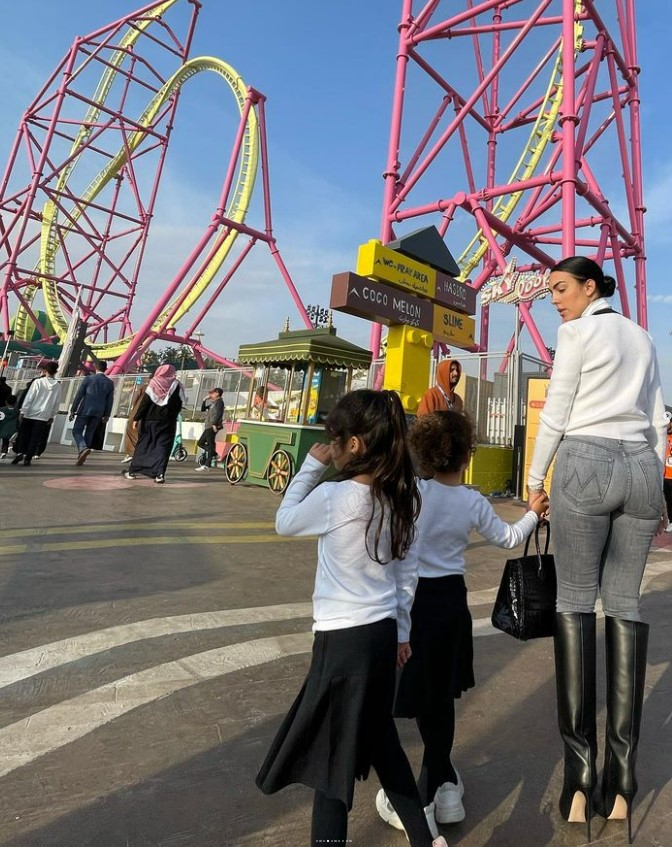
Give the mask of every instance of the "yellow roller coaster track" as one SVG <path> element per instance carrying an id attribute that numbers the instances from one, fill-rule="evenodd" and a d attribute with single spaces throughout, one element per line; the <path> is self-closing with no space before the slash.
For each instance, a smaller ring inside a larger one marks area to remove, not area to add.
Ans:
<path id="1" fill-rule="evenodd" d="M 63 339 L 67 332 L 69 321 L 61 305 L 55 274 L 55 261 L 60 245 L 55 233 L 58 210 L 51 200 L 44 206 L 39 263 L 35 270 L 37 284 L 25 290 L 24 295 L 29 304 L 42 287 L 47 314 L 58 335 Z M 221 60 L 210 57 L 199 57 L 185 62 L 166 82 L 150 103 L 137 123 L 146 130 L 167 100 L 191 77 L 203 71 L 210 71 L 218 74 L 227 82 L 237 101 L 241 115 L 249 92 L 243 81 L 231 66 Z M 251 108 L 248 113 L 232 199 L 226 211 L 226 217 L 237 223 L 244 222 L 250 203 L 258 166 L 258 125 L 255 111 Z M 111 88 L 118 68 L 126 54 L 126 50 L 139 36 L 144 29 L 178 0 L 168 0 L 152 12 L 152 20 L 142 21 L 124 35 L 97 87 L 94 106 L 88 112 L 73 144 L 71 156 L 83 147 Z M 63 237 L 73 229 L 76 222 L 107 184 L 116 177 L 146 136 L 146 131 L 140 129 L 129 136 L 128 142 L 88 186 L 77 206 L 68 214 L 72 223 L 62 233 Z M 190 309 L 209 286 L 229 253 L 239 233 L 232 228 L 169 321 L 173 327 Z M 90 345 L 99 358 L 116 358 L 124 353 L 134 336 L 130 335 L 114 341 Z M 21 306 L 18 311 L 15 326 L 16 337 L 26 340 L 30 327 L 27 311 Z M 59 196 L 71 175 L 76 161 L 75 157 L 61 173 L 55 194 Z M 169 304 L 154 324 L 159 328 L 176 305 L 177 300 Z"/>
<path id="2" fill-rule="evenodd" d="M 524 150 L 509 179 L 509 184 L 528 180 L 534 175 L 543 154 L 552 137 L 562 101 L 563 91 L 562 42 L 556 57 L 552 75 L 544 99 Z M 479 230 L 458 259 L 458 264 L 461 270 L 460 279 L 466 280 L 490 247 L 482 229 Z M 524 192 L 521 190 L 499 197 L 493 207 L 492 213 L 502 222 L 507 222 L 516 208 Z M 577 20 L 574 32 L 575 51 L 579 51 L 583 35 L 583 25 Z M 577 0 L 574 11 L 579 14 L 581 10 L 581 1 Z"/>

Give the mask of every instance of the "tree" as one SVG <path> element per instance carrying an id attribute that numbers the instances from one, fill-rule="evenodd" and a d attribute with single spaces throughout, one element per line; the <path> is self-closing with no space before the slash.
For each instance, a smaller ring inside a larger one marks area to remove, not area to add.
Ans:
<path id="1" fill-rule="evenodd" d="M 192 348 L 186 345 L 181 345 L 178 347 L 167 347 L 160 351 L 159 356 L 162 364 L 173 364 L 177 370 L 192 369 L 196 367 L 195 359 Z"/>
<path id="2" fill-rule="evenodd" d="M 147 350 L 142 354 L 141 361 L 143 369 L 147 369 L 154 368 L 160 364 L 161 362 L 159 355 L 156 351 L 152 350 Z"/>

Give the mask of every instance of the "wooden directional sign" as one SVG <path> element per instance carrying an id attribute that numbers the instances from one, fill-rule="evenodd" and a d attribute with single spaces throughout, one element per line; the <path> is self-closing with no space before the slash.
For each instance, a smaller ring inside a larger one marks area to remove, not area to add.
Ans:
<path id="1" fill-rule="evenodd" d="M 435 339 L 457 347 L 466 348 L 472 347 L 475 343 L 475 322 L 472 317 L 438 306 L 434 306 L 434 314 L 432 330 Z"/>
<path id="2" fill-rule="evenodd" d="M 435 293 L 432 299 L 437 303 L 468 315 L 474 315 L 476 311 L 476 305 L 478 293 L 474 288 L 443 273 L 436 271 Z"/>
<path id="3" fill-rule="evenodd" d="M 432 332 L 436 339 L 458 347 L 472 347 L 475 343 L 475 322 L 472 317 L 431 303 L 428 299 L 414 296 L 391 286 L 365 278 L 350 272 L 333 275 L 330 308 L 387 325 L 403 324 Z"/>
<path id="4" fill-rule="evenodd" d="M 426 265 L 403 255 L 394 250 L 385 247 L 380 241 L 371 240 L 359 247 L 357 265 L 357 273 L 361 276 L 369 276 L 430 298 L 433 296 L 435 287 L 434 270 Z"/>
<path id="5" fill-rule="evenodd" d="M 371 277 L 433 300 L 435 302 L 469 315 L 475 314 L 477 293 L 474 289 L 431 267 L 385 246 L 379 241 L 373 239 L 359 247 L 357 266 L 357 273 L 362 277 Z"/>
<path id="6" fill-rule="evenodd" d="M 404 324 L 431 331 L 433 324 L 433 304 L 428 300 L 419 298 L 391 286 L 349 272 L 333 275 L 330 308 L 387 325 L 394 324 Z"/>

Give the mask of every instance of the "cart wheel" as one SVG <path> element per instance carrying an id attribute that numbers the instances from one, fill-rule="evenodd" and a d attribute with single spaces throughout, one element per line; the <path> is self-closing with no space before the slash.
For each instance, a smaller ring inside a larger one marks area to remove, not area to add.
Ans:
<path id="1" fill-rule="evenodd" d="M 188 455 L 186 448 L 181 445 L 176 448 L 176 449 L 173 455 L 174 460 L 178 462 L 183 462 L 187 459 Z"/>
<path id="2" fill-rule="evenodd" d="M 275 493 L 282 494 L 286 489 L 291 479 L 292 473 L 291 459 L 288 453 L 283 450 L 277 450 L 272 456 L 269 465 L 267 476 L 270 489 Z"/>
<path id="3" fill-rule="evenodd" d="M 234 485 L 242 481 L 247 471 L 248 459 L 247 450 L 244 444 L 240 443 L 235 443 L 228 452 L 225 463 L 225 473 L 227 480 L 230 484 Z"/>

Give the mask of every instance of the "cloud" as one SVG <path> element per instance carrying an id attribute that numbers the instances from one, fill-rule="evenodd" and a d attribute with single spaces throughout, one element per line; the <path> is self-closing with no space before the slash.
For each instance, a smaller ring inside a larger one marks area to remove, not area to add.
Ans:
<path id="1" fill-rule="evenodd" d="M 672 295 L 647 295 L 647 301 L 651 303 L 657 303 L 672 304 Z"/>

